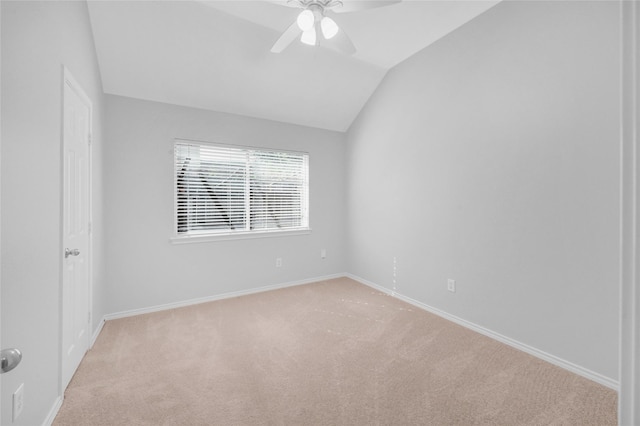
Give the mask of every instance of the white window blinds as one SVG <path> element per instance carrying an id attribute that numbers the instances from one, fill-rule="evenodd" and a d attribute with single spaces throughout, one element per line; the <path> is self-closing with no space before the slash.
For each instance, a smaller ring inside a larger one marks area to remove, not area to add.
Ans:
<path id="1" fill-rule="evenodd" d="M 176 232 L 177 236 L 187 236 L 213 234 L 226 234 L 308 229 L 308 154 L 303 153 L 283 152 L 205 144 L 176 140 L 174 148 Z"/>

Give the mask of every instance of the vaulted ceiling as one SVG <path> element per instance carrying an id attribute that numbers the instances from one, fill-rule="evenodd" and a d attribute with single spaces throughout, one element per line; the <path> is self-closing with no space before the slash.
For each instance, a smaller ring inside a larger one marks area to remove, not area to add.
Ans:
<path id="1" fill-rule="evenodd" d="M 271 53 L 270 49 L 279 36 L 295 19 L 300 10 L 266 1 L 191 1 L 88 1 L 89 12 L 105 93 L 237 114 L 338 131 L 347 130 L 388 70 L 488 9 L 500 1 L 408 0 L 389 6 L 353 13 L 336 14 L 332 17 L 350 37 L 358 50 L 350 57 L 327 46 L 311 47 L 296 41 L 280 54 Z"/>

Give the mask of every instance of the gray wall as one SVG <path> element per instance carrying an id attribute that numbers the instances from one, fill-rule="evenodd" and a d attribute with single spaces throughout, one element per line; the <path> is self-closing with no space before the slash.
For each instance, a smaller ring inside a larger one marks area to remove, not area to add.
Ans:
<path id="1" fill-rule="evenodd" d="M 82 2 L 19 2 L 1 1 L 2 11 L 2 132 L 1 175 L 2 187 L 1 257 L 2 347 L 18 347 L 23 351 L 24 359 L 18 368 L 2 376 L 2 424 L 11 424 L 11 394 L 24 382 L 24 411 L 14 425 L 41 425 L 59 397 L 60 267 L 62 256 L 61 237 L 61 122 L 62 64 L 67 67 L 92 99 L 94 116 L 93 209 L 95 214 L 94 239 L 94 317 L 101 319 L 105 312 L 100 300 L 103 287 L 101 197 L 102 89 L 86 4 Z"/>
<path id="2" fill-rule="evenodd" d="M 397 292 L 617 381 L 618 358 L 619 196 L 619 5 L 614 2 L 516 2 L 503 2 L 390 71 L 349 132 L 347 153 L 349 272 L 391 289 L 393 257 L 397 257 Z M 457 280 L 457 293 L 447 292 L 446 278 Z"/>
<path id="3" fill-rule="evenodd" d="M 84 2 L 2 2 L 1 259 L 2 347 L 19 346 L 26 355 L 21 367 L 2 377 L 2 424 L 11 424 L 11 392 L 25 382 L 25 410 L 16 424 L 42 424 L 59 395 L 60 181 L 61 65 L 66 65 L 94 102 L 93 188 L 94 236 L 94 326 L 106 314 L 334 274 L 347 271 L 391 289 L 394 256 L 398 259 L 397 290 L 405 295 L 603 375 L 617 380 L 619 175 L 618 92 L 618 5 L 613 2 L 503 2 L 391 71 L 347 135 L 255 119 L 112 96 L 103 97 L 87 11 Z M 299 236 L 171 245 L 173 204 L 171 145 L 174 137 L 310 152 L 312 234 Z M 446 278 L 457 279 L 458 292 L 446 292 Z M 284 259 L 283 268 L 275 268 L 275 257 Z M 327 248 L 328 259 L 320 259 L 320 248 Z"/>
<path id="4" fill-rule="evenodd" d="M 108 231 L 106 251 L 108 292 L 108 311 L 112 313 L 160 305 L 345 272 L 344 211 L 344 134 L 263 120 L 114 96 L 106 96 L 105 217 Z M 313 233 L 307 235 L 172 245 L 169 240 L 173 232 L 173 138 L 182 138 L 213 142 L 308 152 L 310 157 L 310 224 Z M 283 258 L 283 267 L 275 268 L 276 257 Z M 324 247 L 327 251 L 327 259 L 321 259 L 320 251 Z"/>

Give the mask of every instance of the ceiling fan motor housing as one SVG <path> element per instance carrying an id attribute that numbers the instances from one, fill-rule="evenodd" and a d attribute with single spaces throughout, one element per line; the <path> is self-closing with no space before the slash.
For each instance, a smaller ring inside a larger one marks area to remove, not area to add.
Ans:
<path id="1" fill-rule="evenodd" d="M 312 10 L 315 14 L 317 10 L 323 15 L 324 10 L 333 8 L 338 7 L 343 5 L 342 1 L 338 0 L 296 0 L 299 4 L 301 8 Z"/>
<path id="2" fill-rule="evenodd" d="M 348 36 L 340 29 L 335 21 L 329 16 L 325 16 L 325 10 L 334 13 L 340 13 L 355 12 L 400 3 L 400 0 L 358 1 L 354 0 L 345 5 L 342 0 L 287 0 L 286 5 L 290 7 L 294 7 L 303 9 L 296 19 L 278 39 L 270 50 L 274 53 L 279 53 L 300 36 L 300 41 L 304 44 L 318 46 L 318 33 L 326 40 L 332 40 L 332 45 L 344 54 L 351 55 L 356 52 L 356 48 Z M 282 4 L 281 0 L 271 0 Z"/>

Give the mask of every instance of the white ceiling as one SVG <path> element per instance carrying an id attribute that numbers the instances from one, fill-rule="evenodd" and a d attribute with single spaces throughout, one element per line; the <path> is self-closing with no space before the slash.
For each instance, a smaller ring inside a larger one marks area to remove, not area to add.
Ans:
<path id="1" fill-rule="evenodd" d="M 231 113 L 339 131 L 347 130 L 389 69 L 498 3 L 494 0 L 451 1 L 408 0 L 386 7 L 354 13 L 337 14 L 332 17 L 350 37 L 359 51 L 351 57 L 325 47 L 310 47 L 296 41 L 281 54 L 270 53 L 270 48 L 280 35 L 296 18 L 297 9 L 262 1 L 190 1 L 135 1 L 89 1 L 89 11 L 105 93 Z"/>

